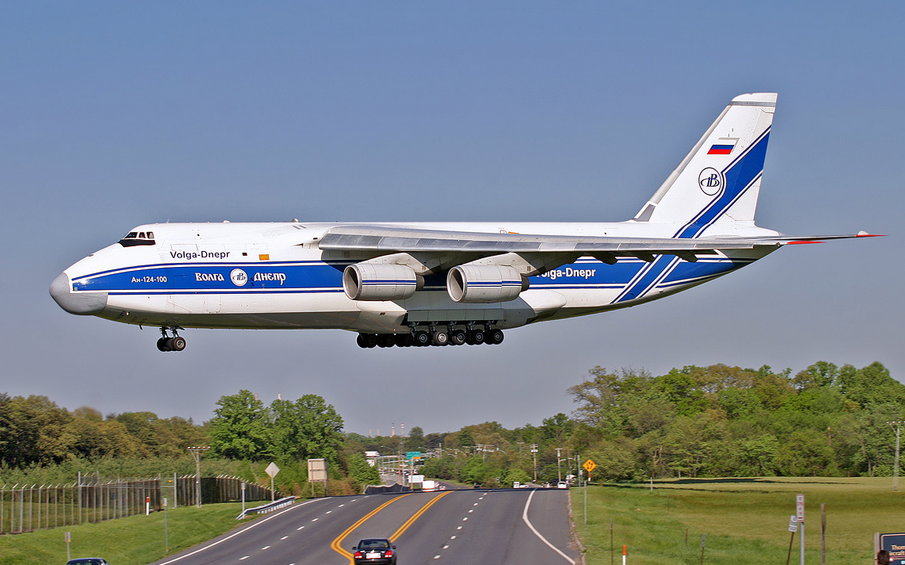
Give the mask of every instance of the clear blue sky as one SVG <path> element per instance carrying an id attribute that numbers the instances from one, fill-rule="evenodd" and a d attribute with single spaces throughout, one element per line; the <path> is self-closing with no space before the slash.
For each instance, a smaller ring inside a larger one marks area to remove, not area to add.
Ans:
<path id="1" fill-rule="evenodd" d="M 670 368 L 714 363 L 799 370 L 818 360 L 864 365 L 878 360 L 904 379 L 901 230 L 905 193 L 901 174 L 905 84 L 905 2 L 829 3 L 629 3 L 521 2 L 152 2 L 23 2 L 6 4 L 0 24 L 0 182 L 3 198 L 0 227 L 7 257 L 0 283 L 6 304 L 0 327 L 2 390 L 12 395 L 44 394 L 70 409 L 89 404 L 105 413 L 143 410 L 207 420 L 218 398 L 247 387 L 266 401 L 319 393 L 344 416 L 349 432 L 388 431 L 392 421 L 439 432 L 492 419 L 513 428 L 574 408 L 566 391 L 596 365 L 664 372 Z M 337 331 L 188 331 L 189 348 L 181 354 L 160 354 L 154 347 L 157 331 L 65 314 L 48 296 L 48 284 L 62 269 L 140 223 L 160 221 L 435 220 L 616 221 L 631 218 L 733 95 L 753 91 L 780 92 L 758 211 L 758 224 L 790 233 L 850 233 L 863 229 L 891 237 L 783 249 L 751 267 L 677 296 L 623 311 L 513 330 L 501 347 L 358 350 L 353 334 Z"/>

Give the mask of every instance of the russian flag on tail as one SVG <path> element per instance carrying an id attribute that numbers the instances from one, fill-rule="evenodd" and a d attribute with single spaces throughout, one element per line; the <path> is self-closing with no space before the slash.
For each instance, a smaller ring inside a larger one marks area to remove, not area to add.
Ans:
<path id="1" fill-rule="evenodd" d="M 710 155 L 727 155 L 731 154 L 732 150 L 734 149 L 735 143 L 721 143 L 712 145 L 707 154 Z"/>

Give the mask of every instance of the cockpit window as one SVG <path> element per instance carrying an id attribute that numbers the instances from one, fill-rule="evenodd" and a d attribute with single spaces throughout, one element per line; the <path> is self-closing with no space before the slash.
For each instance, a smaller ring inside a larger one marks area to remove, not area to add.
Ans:
<path id="1" fill-rule="evenodd" d="M 147 232 L 130 232 L 123 237 L 119 242 L 124 247 L 147 245 L 155 245 L 154 233 L 149 231 Z"/>

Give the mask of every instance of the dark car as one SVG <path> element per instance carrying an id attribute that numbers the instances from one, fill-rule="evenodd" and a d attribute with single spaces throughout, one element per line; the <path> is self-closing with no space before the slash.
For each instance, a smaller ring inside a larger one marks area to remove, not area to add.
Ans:
<path id="1" fill-rule="evenodd" d="M 109 565 L 105 559 L 94 557 L 88 558 L 78 558 L 69 560 L 66 565 Z"/>
<path id="2" fill-rule="evenodd" d="M 380 564 L 395 565 L 397 557 L 396 550 L 396 546 L 387 539 L 375 539 L 364 539 L 360 540 L 357 546 L 353 548 L 354 552 L 354 564 Z"/>

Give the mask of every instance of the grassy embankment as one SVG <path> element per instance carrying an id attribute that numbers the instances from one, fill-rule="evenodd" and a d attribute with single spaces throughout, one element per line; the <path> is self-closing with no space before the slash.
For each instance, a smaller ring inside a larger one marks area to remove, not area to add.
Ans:
<path id="1" fill-rule="evenodd" d="M 148 516 L 140 515 L 97 523 L 63 527 L 22 534 L 0 536 L 0 565 L 44 565 L 65 563 L 67 554 L 64 533 L 71 531 L 71 558 L 93 556 L 102 557 L 116 565 L 144 565 L 160 559 L 166 555 L 165 545 L 164 512 L 157 512 Z M 226 532 L 240 524 L 234 519 L 241 511 L 241 504 L 237 503 L 209 504 L 199 509 L 192 507 L 181 507 L 167 512 L 170 553 L 187 548 Z"/>
<path id="2" fill-rule="evenodd" d="M 588 490 L 588 524 L 584 525 L 584 499 L 581 487 L 572 489 L 573 518 L 580 538 L 584 544 L 587 565 L 621 564 L 622 544 L 628 545 L 628 564 L 701 564 L 701 536 L 706 536 L 702 562 L 711 564 L 756 565 L 767 563 L 785 564 L 790 541 L 789 516 L 795 513 L 795 494 L 804 493 L 806 502 L 806 563 L 819 563 L 821 528 L 820 504 L 826 504 L 826 564 L 872 563 L 873 532 L 898 532 L 905 529 L 905 490 L 892 491 L 892 478 L 738 478 L 655 481 L 653 492 L 648 484 L 591 486 Z M 792 563 L 798 563 L 799 539 L 796 533 L 792 549 Z M 610 529 L 612 522 L 614 550 L 611 561 Z"/>

